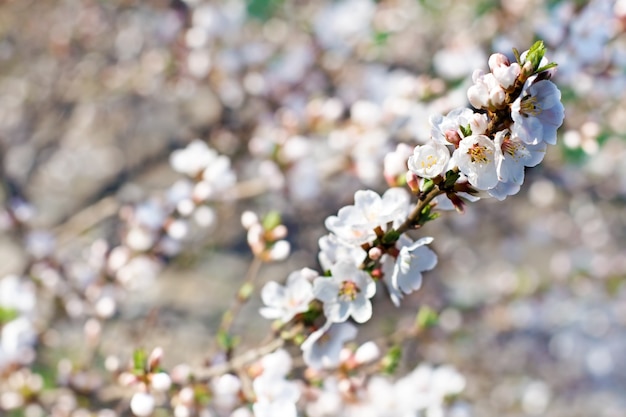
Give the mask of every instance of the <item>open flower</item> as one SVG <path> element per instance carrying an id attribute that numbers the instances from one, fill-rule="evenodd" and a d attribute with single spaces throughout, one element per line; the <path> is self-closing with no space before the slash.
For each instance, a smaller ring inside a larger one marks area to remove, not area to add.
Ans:
<path id="1" fill-rule="evenodd" d="M 267 319 L 279 319 L 284 323 L 288 322 L 297 314 L 307 311 L 309 304 L 314 298 L 312 288 L 311 279 L 318 276 L 316 272 L 308 268 L 290 273 L 285 287 L 273 281 L 268 282 L 263 288 L 260 296 L 267 307 L 260 308 L 260 314 Z"/>
<path id="2" fill-rule="evenodd" d="M 437 255 L 430 249 L 426 245 L 433 241 L 433 237 L 426 237 L 413 242 L 408 238 L 403 235 L 396 243 L 399 253 L 395 261 L 390 255 L 385 255 L 383 262 L 384 281 L 387 285 L 393 303 L 398 307 L 404 294 L 408 294 L 419 289 L 422 283 L 422 272 L 433 269 L 437 263 Z"/>
<path id="3" fill-rule="evenodd" d="M 429 143 L 415 147 L 413 155 L 408 160 L 408 167 L 410 171 L 423 178 L 433 178 L 442 174 L 445 170 L 450 159 L 450 152 L 447 147 L 436 142 L 432 141 Z"/>
<path id="4" fill-rule="evenodd" d="M 357 333 L 357 327 L 348 322 L 342 323 L 333 323 L 329 321 L 322 327 L 314 332 L 302 343 L 301 348 L 303 352 L 303 358 L 306 364 L 314 369 L 335 368 L 340 364 L 340 354 L 345 342 L 354 339 Z"/>
<path id="5" fill-rule="evenodd" d="M 548 80 L 541 80 L 536 82 L 531 78 L 520 95 L 511 106 L 511 116 L 514 122 L 511 128 L 512 134 L 527 144 L 535 145 L 544 142 L 552 145 L 556 144 L 557 130 L 564 121 L 564 107 L 560 100 L 561 94 L 555 84 Z"/>
<path id="6" fill-rule="evenodd" d="M 522 184 L 524 179 L 524 171 L 526 166 L 534 166 L 540 163 L 545 155 L 546 147 L 546 143 L 540 143 L 536 145 L 528 145 L 516 137 L 512 136 L 508 130 L 504 130 L 496 133 L 494 142 L 495 146 L 496 168 L 499 182 L 511 182 L 517 184 Z"/>
<path id="7" fill-rule="evenodd" d="M 391 188 L 384 193 L 382 197 L 372 190 L 358 190 L 354 196 L 355 204 L 343 207 L 338 211 L 337 216 L 329 216 L 325 222 L 327 228 L 341 239 L 352 244 L 360 245 L 376 238 L 374 229 L 379 226 L 386 226 L 387 223 L 401 220 L 408 213 L 410 197 L 404 188 Z"/>
<path id="8" fill-rule="evenodd" d="M 482 135 L 473 135 L 467 137 L 462 140 L 452 156 L 452 163 L 456 164 L 461 172 L 466 175 L 470 184 L 481 190 L 487 190 L 496 186 L 498 182 L 495 160 L 495 146 L 493 142 L 489 137 Z"/>
<path id="9" fill-rule="evenodd" d="M 364 323 L 372 317 L 372 307 L 370 299 L 375 293 L 376 289 L 375 283 L 369 275 L 348 261 L 340 261 L 331 268 L 332 276 L 315 278 L 313 292 L 316 298 L 323 302 L 324 313 L 330 322 L 338 323 L 346 321 L 350 316 L 359 323 Z"/>

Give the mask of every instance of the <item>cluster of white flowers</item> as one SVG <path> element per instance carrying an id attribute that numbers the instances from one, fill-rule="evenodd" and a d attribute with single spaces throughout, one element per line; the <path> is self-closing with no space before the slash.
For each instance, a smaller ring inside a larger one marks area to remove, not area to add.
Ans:
<path id="1" fill-rule="evenodd" d="M 490 73 L 476 71 L 472 77 L 474 84 L 468 89 L 468 99 L 475 109 L 461 108 L 431 118 L 431 141 L 412 149 L 401 145 L 385 159 L 385 173 L 389 184 L 398 184 L 404 170 L 407 185 L 417 198 L 414 209 L 409 191 L 400 187 L 390 188 L 382 196 L 371 190 L 356 191 L 353 204 L 341 208 L 337 214 L 327 218 L 325 224 L 330 233 L 319 240 L 319 260 L 324 272 L 321 276 L 307 268 L 290 274 L 285 287 L 271 281 L 263 288 L 262 298 L 266 306 L 260 312 L 265 318 L 278 319 L 283 327 L 293 321 L 302 323 L 311 330 L 301 346 L 304 360 L 309 368 L 318 371 L 350 367 L 343 345 L 357 336 L 357 327 L 347 320 L 365 324 L 373 315 L 372 298 L 377 290 L 377 282 L 384 282 L 393 303 L 398 306 L 403 296 L 419 289 L 422 283 L 422 272 L 434 269 L 438 258 L 428 246 L 434 238 L 424 237 L 414 241 L 404 233 L 410 229 L 419 228 L 437 216 L 430 211 L 434 207 L 447 208 L 443 195 L 458 209 L 463 209 L 464 200 L 473 201 L 488 194 L 500 200 L 518 192 L 524 180 L 524 169 L 539 164 L 545 155 L 547 144 L 556 144 L 556 131 L 563 121 L 564 113 L 559 91 L 550 80 L 555 65 L 546 61 L 544 43 L 538 42 L 520 56 L 515 50 L 517 63 L 500 54 L 493 54 L 489 60 Z M 421 411 L 427 416 L 441 416 L 444 397 L 461 391 L 465 380 L 454 371 L 444 367 L 434 372 L 431 368 L 422 367 L 393 385 L 381 378 L 371 378 L 367 389 L 371 395 L 363 412 L 367 415 L 412 415 Z M 434 380 L 447 380 L 444 385 Z M 322 325 L 314 325 L 325 319 Z"/>
<path id="2" fill-rule="evenodd" d="M 431 180 L 439 178 L 452 170 L 459 172 L 476 191 L 483 191 L 500 200 L 518 192 L 524 180 L 524 168 L 536 166 L 543 160 L 547 144 L 556 144 L 556 132 L 564 118 L 564 108 L 560 100 L 560 90 L 549 80 L 554 68 L 544 56 L 545 50 L 542 43 L 537 43 L 529 50 L 517 57 L 518 61 L 511 63 L 504 54 L 493 54 L 489 60 L 490 73 L 476 70 L 473 75 L 474 84 L 468 89 L 468 99 L 475 109 L 464 108 L 451 111 L 446 117 L 439 115 L 431 118 L 431 142 L 416 148 L 408 163 L 410 171 L 419 177 Z"/>

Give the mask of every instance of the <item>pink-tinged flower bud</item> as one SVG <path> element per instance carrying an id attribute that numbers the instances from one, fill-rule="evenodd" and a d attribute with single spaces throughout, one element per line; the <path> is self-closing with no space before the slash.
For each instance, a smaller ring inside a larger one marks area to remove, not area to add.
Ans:
<path id="1" fill-rule="evenodd" d="M 506 97 L 506 95 L 503 89 L 499 86 L 492 88 L 489 92 L 489 100 L 492 105 L 496 107 L 499 107 L 503 105 Z"/>
<path id="2" fill-rule="evenodd" d="M 119 375 L 118 379 L 118 383 L 122 386 L 127 387 L 134 385 L 138 380 L 137 376 L 129 372 L 124 372 Z"/>
<path id="3" fill-rule="evenodd" d="M 455 146 L 455 148 L 458 148 L 458 146 L 461 140 L 460 134 L 455 130 L 448 130 L 444 133 L 447 141 Z"/>
<path id="4" fill-rule="evenodd" d="M 191 369 L 189 365 L 185 364 L 181 364 L 174 367 L 171 371 L 171 377 L 173 381 L 179 384 L 184 384 L 189 380 L 191 373 Z"/>
<path id="5" fill-rule="evenodd" d="M 163 349 L 160 347 L 155 347 L 151 353 L 150 354 L 148 360 L 148 366 L 150 370 L 156 369 L 159 365 L 163 357 L 164 353 Z"/>
<path id="6" fill-rule="evenodd" d="M 419 183 L 419 178 L 417 174 L 416 174 L 411 171 L 407 171 L 406 176 L 406 182 L 409 187 L 410 188 L 412 193 L 416 194 L 420 192 Z"/>
<path id="7" fill-rule="evenodd" d="M 272 240 L 273 241 L 282 239 L 286 237 L 288 233 L 288 230 L 286 226 L 281 224 L 272 229 L 268 234 L 268 238 Z"/>
<path id="8" fill-rule="evenodd" d="M 508 58 L 504 55 L 500 53 L 495 53 L 490 56 L 490 57 L 488 61 L 489 67 L 492 72 L 493 72 L 495 68 L 502 66 L 509 66 L 510 62 Z"/>
<path id="9" fill-rule="evenodd" d="M 368 255 L 370 259 L 374 260 L 378 260 L 382 255 L 382 253 L 381 249 L 377 247 L 373 247 L 368 251 Z"/>

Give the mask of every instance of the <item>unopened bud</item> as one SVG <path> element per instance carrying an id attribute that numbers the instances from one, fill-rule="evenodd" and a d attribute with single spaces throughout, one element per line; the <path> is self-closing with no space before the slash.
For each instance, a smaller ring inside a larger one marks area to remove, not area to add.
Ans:
<path id="1" fill-rule="evenodd" d="M 495 68 L 497 68 L 501 66 L 509 66 L 510 62 L 508 58 L 503 54 L 499 53 L 493 53 L 489 58 L 488 62 L 490 70 L 493 72 Z"/>
<path id="2" fill-rule="evenodd" d="M 136 416 L 141 417 L 146 417 L 152 414 L 154 410 L 155 404 L 155 400 L 153 396 L 147 393 L 139 392 L 134 394 L 131 400 L 130 405 L 131 410 Z"/>
<path id="3" fill-rule="evenodd" d="M 259 223 L 259 219 L 257 215 L 253 212 L 251 211 L 246 211 L 242 213 L 241 218 L 241 222 L 242 226 L 246 229 L 250 229 L 254 224 L 258 224 Z"/>
<path id="4" fill-rule="evenodd" d="M 361 345 L 356 351 L 354 355 L 355 360 L 360 364 L 371 362 L 379 358 L 380 356 L 380 350 L 374 342 L 370 341 Z"/>
<path id="5" fill-rule="evenodd" d="M 280 224 L 272 229 L 268 234 L 269 239 L 273 241 L 279 240 L 284 238 L 287 236 L 288 232 L 287 227 L 284 225 Z"/>
<path id="6" fill-rule="evenodd" d="M 406 176 L 406 182 L 410 189 L 411 189 L 412 193 L 416 194 L 420 192 L 419 183 L 419 178 L 416 174 L 411 171 L 407 171 Z"/>
<path id="7" fill-rule="evenodd" d="M 374 260 L 378 260 L 381 257 L 382 253 L 381 249 L 377 247 L 373 247 L 368 251 L 368 255 L 370 259 Z"/>
<path id="8" fill-rule="evenodd" d="M 455 148 L 458 148 L 461 138 L 459 134 L 456 130 L 448 130 L 445 132 L 445 136 L 447 141 L 455 146 Z"/>
<path id="9" fill-rule="evenodd" d="M 152 388 L 160 392 L 164 392 L 170 389 L 172 381 L 170 377 L 167 373 L 163 372 L 158 372 L 160 373 L 153 374 L 150 381 Z"/>
<path id="10" fill-rule="evenodd" d="M 160 347 L 155 347 L 151 353 L 150 354 L 148 360 L 148 368 L 151 370 L 156 369 L 159 365 L 163 357 L 164 352 L 162 348 Z"/>

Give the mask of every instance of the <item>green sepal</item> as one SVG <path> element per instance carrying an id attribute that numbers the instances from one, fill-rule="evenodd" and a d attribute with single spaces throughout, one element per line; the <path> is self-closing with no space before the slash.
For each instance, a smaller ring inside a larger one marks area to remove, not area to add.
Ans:
<path id="1" fill-rule="evenodd" d="M 438 315 L 436 311 L 425 305 L 420 308 L 417 314 L 415 323 L 417 328 L 421 329 L 425 329 L 433 327 L 438 323 Z"/>
<path id="2" fill-rule="evenodd" d="M 263 218 L 262 223 L 264 230 L 272 230 L 281 224 L 281 216 L 279 212 L 277 211 L 270 211 L 270 212 L 266 214 Z"/>
<path id="3" fill-rule="evenodd" d="M 393 229 L 385 233 L 382 238 L 382 243 L 387 245 L 390 244 L 394 243 L 398 240 L 401 235 L 402 234 L 397 231 Z"/>
<path id="4" fill-rule="evenodd" d="M 445 189 L 451 189 L 460 177 L 460 173 L 454 170 L 450 170 L 445 173 L 445 177 L 443 187 Z"/>
<path id="5" fill-rule="evenodd" d="M 397 369 L 402 355 L 402 348 L 398 344 L 391 346 L 383 358 L 382 358 L 380 363 L 382 368 L 382 372 L 390 375 L 394 373 Z"/>

